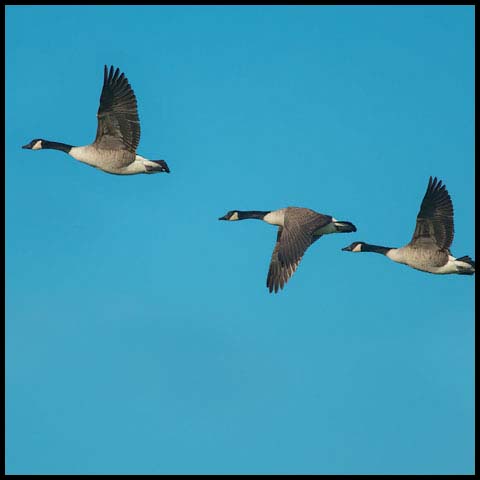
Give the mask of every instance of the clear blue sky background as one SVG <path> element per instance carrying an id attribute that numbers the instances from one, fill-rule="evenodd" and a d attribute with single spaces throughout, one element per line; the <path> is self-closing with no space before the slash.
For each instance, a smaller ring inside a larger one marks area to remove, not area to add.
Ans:
<path id="1" fill-rule="evenodd" d="M 409 242 L 430 174 L 445 181 L 455 206 L 454 255 L 474 255 L 474 8 L 470 7 L 13 7 L 6 8 L 6 473 L 373 473 L 466 474 L 474 472 L 474 277 L 429 275 L 394 263 L 376 254 L 348 254 L 340 249 L 357 239 L 397 247 Z M 124 70 L 137 96 L 142 127 L 139 154 L 168 160 L 172 174 L 114 177 L 75 161 L 60 151 L 23 151 L 20 146 L 37 137 L 79 145 L 89 144 L 96 134 L 96 116 L 105 62 Z M 277 228 L 257 221 L 227 223 L 216 220 L 229 209 L 275 209 L 291 205 L 307 207 L 357 224 L 357 233 L 324 237 L 308 251 L 293 278 L 279 295 L 270 295 L 264 285 Z"/>

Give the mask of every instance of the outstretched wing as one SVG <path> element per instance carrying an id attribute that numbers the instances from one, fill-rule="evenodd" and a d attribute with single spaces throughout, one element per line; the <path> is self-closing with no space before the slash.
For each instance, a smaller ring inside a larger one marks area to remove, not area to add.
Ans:
<path id="1" fill-rule="evenodd" d="M 330 223 L 332 217 L 320 214 L 308 209 L 289 207 L 285 219 L 284 227 L 279 227 L 277 235 L 277 241 L 273 251 L 267 278 L 267 286 L 270 292 L 275 291 L 275 293 L 284 286 L 296 270 L 304 254 L 308 247 L 321 237 L 321 235 L 314 235 L 315 231 Z"/>
<path id="2" fill-rule="evenodd" d="M 430 177 L 427 189 L 418 214 L 414 233 L 409 245 L 419 248 L 430 248 L 435 247 L 439 249 L 449 249 L 454 237 L 453 204 L 446 188 L 442 183 L 435 178 Z"/>
<path id="3" fill-rule="evenodd" d="M 299 262 L 298 262 L 288 269 L 281 263 L 278 257 L 278 253 L 280 245 L 280 241 L 283 229 L 282 227 L 278 227 L 277 240 L 272 255 L 266 283 L 270 293 L 273 291 L 277 293 L 279 289 L 283 289 L 284 285 L 293 274 L 297 267 Z"/>
<path id="4" fill-rule="evenodd" d="M 104 70 L 104 82 L 100 98 L 100 103 L 97 115 L 98 121 L 97 133 L 94 144 L 97 148 L 106 149 L 120 149 L 129 151 L 135 153 L 140 139 L 140 126 L 136 99 L 133 91 L 124 73 L 120 73 L 118 67 L 115 71 L 112 65 L 109 71 L 105 65 Z"/>
<path id="5" fill-rule="evenodd" d="M 293 207 L 288 207 L 285 217 L 284 230 L 282 234 L 278 255 L 280 261 L 283 265 L 290 266 L 298 262 L 312 242 L 314 238 L 314 232 L 331 222 L 332 217 L 327 215 L 323 215 L 308 209 Z"/>

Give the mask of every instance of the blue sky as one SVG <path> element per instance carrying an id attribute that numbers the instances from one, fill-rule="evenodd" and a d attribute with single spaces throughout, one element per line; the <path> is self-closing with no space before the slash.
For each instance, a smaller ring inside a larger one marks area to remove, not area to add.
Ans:
<path id="1" fill-rule="evenodd" d="M 389 261 L 377 254 L 349 255 L 340 249 L 355 240 L 400 247 L 409 241 L 430 174 L 445 181 L 455 207 L 454 256 L 474 255 L 474 7 L 108 7 L 8 6 L 6 12 L 6 470 L 8 474 L 173 473 L 473 474 L 474 468 L 474 277 L 429 275 Z M 119 177 L 82 165 L 60 151 L 25 151 L 19 147 L 36 137 L 83 146 L 94 139 L 104 63 L 124 70 L 137 96 L 142 131 L 139 154 L 167 160 L 172 174 Z M 264 285 L 277 228 L 257 221 L 227 223 L 216 220 L 230 209 L 269 210 L 291 205 L 305 207 L 355 223 L 358 232 L 324 237 L 308 250 L 295 275 L 280 294 L 270 295 Z"/>

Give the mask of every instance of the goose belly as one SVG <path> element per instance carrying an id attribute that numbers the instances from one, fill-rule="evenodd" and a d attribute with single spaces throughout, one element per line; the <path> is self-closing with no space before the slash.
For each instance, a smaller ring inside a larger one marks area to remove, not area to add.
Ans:
<path id="1" fill-rule="evenodd" d="M 390 251 L 386 254 L 391 260 L 408 265 L 412 268 L 422 271 L 435 274 L 445 274 L 458 273 L 457 263 L 455 258 L 445 252 L 428 250 L 415 248 L 408 248 L 406 247 Z"/>
<path id="2" fill-rule="evenodd" d="M 125 171 L 135 159 L 135 154 L 125 150 L 114 150 L 98 149 L 91 146 L 86 146 L 82 147 L 74 147 L 70 150 L 69 155 L 81 162 L 100 169 L 107 172 L 119 174 L 130 173 Z"/>

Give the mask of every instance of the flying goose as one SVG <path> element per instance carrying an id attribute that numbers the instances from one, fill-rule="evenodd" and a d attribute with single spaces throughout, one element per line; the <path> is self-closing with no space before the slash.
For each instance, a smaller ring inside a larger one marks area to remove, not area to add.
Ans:
<path id="1" fill-rule="evenodd" d="M 276 294 L 279 289 L 283 289 L 284 286 L 296 270 L 307 248 L 324 234 L 355 232 L 357 228 L 350 222 L 337 220 L 331 216 L 318 213 L 308 208 L 288 207 L 273 211 L 242 211 L 236 210 L 230 211 L 218 220 L 238 221 L 246 219 L 258 219 L 270 224 L 278 226 L 277 240 L 272 255 L 266 282 L 270 294 L 273 290 Z"/>
<path id="2" fill-rule="evenodd" d="M 125 75 L 111 65 L 109 71 L 105 64 L 104 71 L 104 82 L 100 98 L 100 103 L 97 115 L 98 123 L 95 141 L 89 145 L 77 147 L 67 144 L 40 139 L 35 139 L 21 148 L 34 150 L 45 149 L 54 149 L 63 151 L 77 160 L 104 171 L 108 173 L 120 175 L 129 175 L 143 173 L 149 174 L 163 172 L 170 172 L 168 165 L 164 160 L 149 160 L 135 153 L 140 139 L 140 127 L 136 97 Z"/>
<path id="3" fill-rule="evenodd" d="M 414 233 L 411 241 L 406 246 L 399 248 L 394 248 L 371 245 L 364 242 L 354 242 L 350 245 L 342 249 L 343 251 L 360 252 L 373 252 L 385 255 L 395 262 L 405 264 L 415 269 L 435 274 L 450 274 L 471 275 L 475 274 L 475 262 L 468 256 L 456 258 L 451 255 L 449 248 L 453 240 L 454 234 L 453 207 L 451 199 L 445 186 L 435 178 L 430 177 L 427 189 L 418 214 Z"/>

